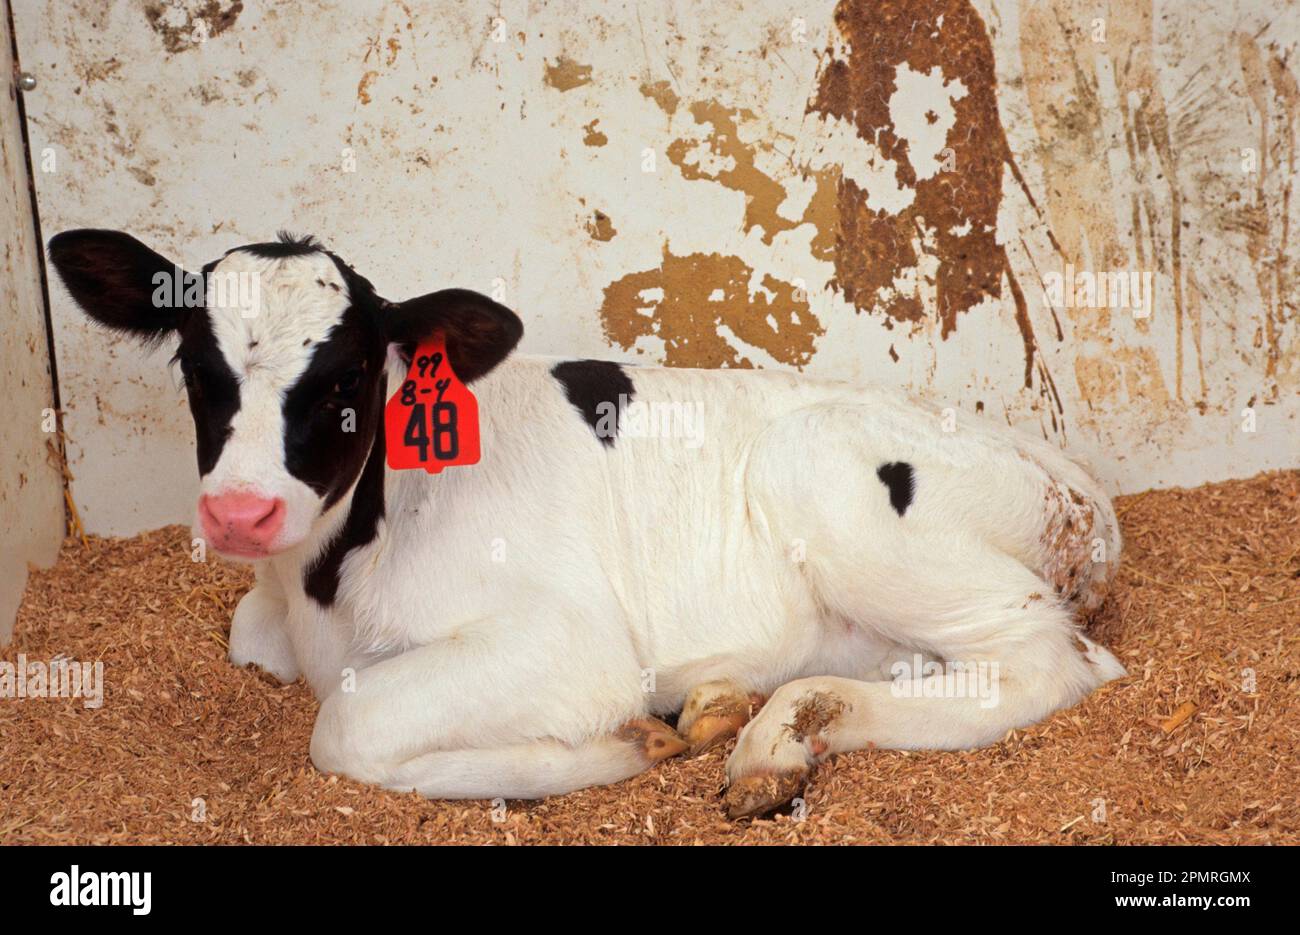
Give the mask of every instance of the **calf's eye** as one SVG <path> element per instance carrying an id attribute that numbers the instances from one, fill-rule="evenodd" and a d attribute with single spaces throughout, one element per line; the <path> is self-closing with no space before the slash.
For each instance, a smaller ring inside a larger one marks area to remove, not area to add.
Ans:
<path id="1" fill-rule="evenodd" d="M 333 395 L 343 397 L 349 397 L 355 394 L 362 384 L 362 372 L 358 369 L 352 369 L 341 375 L 335 384 L 332 391 Z"/>
<path id="2" fill-rule="evenodd" d="M 199 378 L 200 369 L 198 365 L 188 358 L 182 358 L 179 358 L 179 364 L 182 376 L 182 385 L 192 393 L 198 394 L 201 390 Z"/>

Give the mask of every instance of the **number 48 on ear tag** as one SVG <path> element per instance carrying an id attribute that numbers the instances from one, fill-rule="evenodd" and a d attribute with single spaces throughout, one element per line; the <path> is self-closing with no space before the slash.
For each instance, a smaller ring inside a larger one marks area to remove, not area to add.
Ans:
<path id="1" fill-rule="evenodd" d="M 418 346 L 407 375 L 399 391 L 390 398 L 385 407 L 386 458 L 389 467 L 395 470 L 423 468 L 430 473 L 438 473 L 446 466 L 475 464 L 481 459 L 477 401 L 473 394 L 456 376 L 447 357 L 444 337 L 439 333 Z"/>

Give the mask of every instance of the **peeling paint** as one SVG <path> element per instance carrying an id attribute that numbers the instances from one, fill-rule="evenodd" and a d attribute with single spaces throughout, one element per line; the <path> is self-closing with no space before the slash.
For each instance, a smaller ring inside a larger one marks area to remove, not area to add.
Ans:
<path id="1" fill-rule="evenodd" d="M 554 65 L 548 63 L 545 67 L 544 80 L 547 85 L 561 92 L 565 92 L 590 83 L 592 79 L 592 68 L 588 65 L 583 65 L 565 56 L 560 56 Z"/>
<path id="2" fill-rule="evenodd" d="M 928 317 L 921 286 L 933 286 L 941 338 L 955 331 L 960 316 L 988 298 L 1001 299 L 1003 277 L 1009 280 L 1025 354 L 1025 386 L 1031 386 L 1037 347 L 1025 300 L 1004 248 L 996 240 L 1004 165 L 1014 167 L 997 108 L 997 84 L 991 45 L 984 23 L 967 0 L 845 0 L 836 7 L 835 24 L 849 50 L 846 58 L 835 58 L 831 49 L 808 111 L 848 121 L 894 165 L 897 183 L 916 192 L 911 204 L 894 214 L 870 207 L 869 196 L 852 178 L 841 178 L 834 286 L 861 312 L 881 311 L 893 321 L 917 323 Z M 945 111 L 951 108 L 945 146 L 938 153 L 914 153 L 895 123 L 897 108 L 890 108 L 900 81 L 912 81 L 920 74 L 933 86 L 941 75 Z M 925 256 L 937 261 L 932 276 L 922 276 L 900 288 L 900 271 L 919 269 Z"/>
<path id="3" fill-rule="evenodd" d="M 613 239 L 617 232 L 608 216 L 597 209 L 585 226 L 591 238 L 598 241 L 607 242 Z"/>
<path id="4" fill-rule="evenodd" d="M 764 274 L 760 277 L 738 257 L 713 254 L 674 255 L 665 244 L 661 267 L 623 276 L 605 288 L 600 317 L 608 340 L 631 350 L 640 338 L 654 337 L 664 342 L 664 363 L 669 366 L 712 368 L 725 367 L 751 368 L 755 365 L 747 345 L 798 369 L 808 364 L 815 350 L 815 339 L 824 333 L 824 329 L 794 285 Z M 728 341 L 727 333 L 735 336 L 736 345 Z"/>
<path id="5" fill-rule="evenodd" d="M 662 80 L 652 83 L 644 83 L 640 85 L 640 94 L 654 101 L 664 113 L 670 117 L 675 114 L 680 100 L 668 80 Z"/>
<path id="6" fill-rule="evenodd" d="M 605 145 L 609 142 L 607 135 L 597 129 L 599 123 L 599 119 L 595 119 L 584 126 L 584 144 L 590 147 L 600 147 Z"/>
<path id="7" fill-rule="evenodd" d="M 705 142 L 703 155 L 695 149 L 691 140 L 678 138 L 669 145 L 666 155 L 687 180 L 715 182 L 745 195 L 744 232 L 756 226 L 761 229 L 764 242 L 770 244 L 777 233 L 794 228 L 803 221 L 783 218 L 778 210 L 786 198 L 786 191 L 777 181 L 755 167 L 755 147 L 741 142 L 737 120 L 755 120 L 752 111 L 729 108 L 715 101 L 697 101 L 688 108 L 696 123 L 711 127 Z M 704 154 L 711 157 L 707 165 L 703 159 Z"/>
<path id="8" fill-rule="evenodd" d="M 233 26 L 243 10 L 243 0 L 235 0 L 223 7 L 219 0 L 206 0 L 201 5 L 187 4 L 175 1 L 170 3 L 150 2 L 144 5 L 144 14 L 149 25 L 161 38 L 166 51 L 173 54 L 196 48 L 207 40 L 220 35 Z"/>

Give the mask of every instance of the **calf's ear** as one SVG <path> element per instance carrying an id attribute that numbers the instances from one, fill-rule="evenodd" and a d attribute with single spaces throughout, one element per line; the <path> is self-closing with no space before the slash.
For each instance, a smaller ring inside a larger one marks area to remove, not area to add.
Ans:
<path id="1" fill-rule="evenodd" d="M 449 361 L 457 377 L 468 383 L 487 373 L 501 362 L 516 346 L 523 334 L 523 323 L 513 312 L 483 295 L 464 289 L 445 289 L 399 303 L 389 303 L 382 312 L 386 338 L 391 343 L 414 347 L 437 332 L 444 333 Z"/>
<path id="2" fill-rule="evenodd" d="M 91 318 L 112 329 L 132 335 L 150 343 L 160 341 L 183 323 L 187 305 L 203 305 L 202 277 L 186 272 L 136 239 L 122 232 L 96 229 L 76 229 L 57 234 L 49 242 L 49 257 L 60 278 L 76 302 Z"/>

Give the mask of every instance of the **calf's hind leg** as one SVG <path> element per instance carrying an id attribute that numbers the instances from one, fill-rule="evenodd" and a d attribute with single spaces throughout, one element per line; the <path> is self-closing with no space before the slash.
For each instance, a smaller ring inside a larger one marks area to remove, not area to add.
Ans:
<path id="1" fill-rule="evenodd" d="M 804 678 L 782 686 L 743 731 L 727 765 L 729 786 L 724 803 L 733 818 L 755 816 L 780 806 L 799 791 L 814 763 L 832 753 L 876 747 L 902 749 L 970 749 L 997 741 L 1010 730 L 1031 725 L 1055 711 L 1074 704 L 1103 683 L 1125 674 L 1121 664 L 1107 651 L 1079 633 L 1071 615 L 1041 579 L 1011 559 L 990 556 L 974 586 L 960 583 L 946 591 L 933 589 L 933 581 L 970 582 L 971 578 L 930 570 L 931 592 L 915 589 L 914 616 L 908 624 L 916 644 L 931 650 L 945 661 L 944 668 L 899 673 L 892 681 L 867 682 L 835 677 Z"/>
<path id="2" fill-rule="evenodd" d="M 718 746 L 735 736 L 763 704 L 763 696 L 747 691 L 737 683 L 728 679 L 719 679 L 698 684 L 689 692 L 678 720 L 677 731 L 689 745 L 688 756 L 694 757 Z"/>

